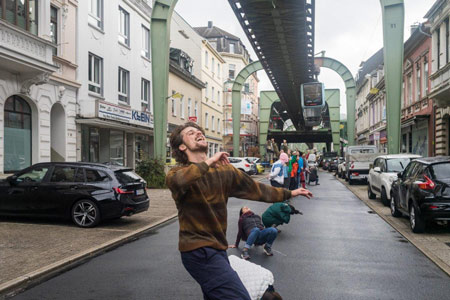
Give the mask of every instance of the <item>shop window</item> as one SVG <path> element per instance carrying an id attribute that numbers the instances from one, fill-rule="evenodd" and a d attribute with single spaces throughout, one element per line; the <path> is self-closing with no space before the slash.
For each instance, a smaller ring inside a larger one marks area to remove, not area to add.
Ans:
<path id="1" fill-rule="evenodd" d="M 141 99 L 143 111 L 147 111 L 152 112 L 151 100 L 150 99 L 151 96 L 150 91 L 151 87 L 150 85 L 150 81 L 147 80 L 143 78 L 141 80 Z"/>
<path id="2" fill-rule="evenodd" d="M 88 86 L 89 91 L 97 94 L 102 95 L 103 90 L 102 88 L 103 66 L 103 62 L 102 58 L 95 55 L 89 52 L 88 80 L 89 81 Z"/>
<path id="3" fill-rule="evenodd" d="M 118 38 L 119 42 L 128 46 L 130 46 L 130 20 L 129 13 L 121 7 L 119 5 L 119 34 Z"/>
<path id="4" fill-rule="evenodd" d="M 57 56 L 58 52 L 58 15 L 59 9 L 52 5 L 50 7 L 50 35 L 52 42 L 56 46 L 53 50 L 53 55 Z"/>
<path id="5" fill-rule="evenodd" d="M 119 101 L 124 103 L 129 104 L 129 81 L 130 81 L 129 77 L 130 75 L 128 71 L 124 69 L 119 67 L 118 74 L 118 97 Z"/>
<path id="6" fill-rule="evenodd" d="M 33 34 L 36 35 L 38 34 L 38 0 L 2 0 L 0 3 L 0 18 Z"/>
<path id="7" fill-rule="evenodd" d="M 148 135 L 136 134 L 135 137 L 135 154 L 136 166 L 142 160 L 150 158 L 150 136 Z"/>
<path id="8" fill-rule="evenodd" d="M 116 165 L 123 166 L 124 164 L 124 135 L 123 131 L 111 130 L 110 131 L 110 162 L 112 165 Z"/>
<path id="9" fill-rule="evenodd" d="M 88 0 L 89 2 L 88 6 L 89 11 L 88 20 L 89 24 L 90 24 L 101 29 L 103 28 L 103 0 Z"/>
<path id="10" fill-rule="evenodd" d="M 4 172 L 14 172 L 30 166 L 32 149 L 31 136 L 32 131 L 31 124 L 32 119 L 31 112 L 31 108 L 25 100 L 18 96 L 12 96 L 5 101 L 4 108 Z"/>
<path id="11" fill-rule="evenodd" d="M 91 128 L 93 127 L 89 128 L 89 158 L 88 158 L 90 162 L 94 162 L 98 163 L 99 161 L 99 150 L 100 144 L 99 142 L 100 138 L 99 129 L 97 128 Z"/>
<path id="12" fill-rule="evenodd" d="M 142 26 L 142 55 L 147 58 L 150 59 L 150 30 L 143 25 Z"/>

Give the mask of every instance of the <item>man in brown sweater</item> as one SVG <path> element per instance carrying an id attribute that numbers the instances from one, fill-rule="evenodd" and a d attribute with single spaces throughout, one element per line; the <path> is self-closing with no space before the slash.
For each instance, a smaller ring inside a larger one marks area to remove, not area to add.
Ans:
<path id="1" fill-rule="evenodd" d="M 313 195 L 306 189 L 298 189 L 291 191 L 280 188 L 275 188 L 255 181 L 246 174 L 234 168 L 228 161 L 228 152 L 219 152 L 210 158 L 207 157 L 207 144 L 203 129 L 195 123 L 189 122 L 177 127 L 170 136 L 170 142 L 174 157 L 180 165 L 170 170 L 166 178 L 166 182 L 176 203 L 179 221 L 179 248 L 183 265 L 190 274 L 201 286 L 205 299 L 250 299 L 248 293 L 234 270 L 230 266 L 226 252 L 228 245 L 226 237 L 227 223 L 227 202 L 229 197 L 234 197 L 265 202 L 280 202 L 299 195 L 309 198 Z"/>

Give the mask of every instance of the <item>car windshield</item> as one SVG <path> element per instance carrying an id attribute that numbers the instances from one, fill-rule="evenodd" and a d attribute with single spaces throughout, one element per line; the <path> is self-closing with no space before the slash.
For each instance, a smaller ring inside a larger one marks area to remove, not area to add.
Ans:
<path id="1" fill-rule="evenodd" d="M 448 179 L 446 180 L 450 179 L 450 162 L 445 162 L 447 163 L 441 163 L 433 165 L 432 164 L 432 168 L 431 168 L 434 179 L 443 180 Z"/>
<path id="2" fill-rule="evenodd" d="M 387 162 L 387 172 L 402 172 L 411 160 L 410 158 L 396 158 L 394 159 L 388 159 Z"/>
<path id="3" fill-rule="evenodd" d="M 142 179 L 136 174 L 132 171 L 128 170 L 124 170 L 122 171 L 116 171 L 115 173 L 116 177 L 121 184 L 126 184 L 138 182 Z"/>

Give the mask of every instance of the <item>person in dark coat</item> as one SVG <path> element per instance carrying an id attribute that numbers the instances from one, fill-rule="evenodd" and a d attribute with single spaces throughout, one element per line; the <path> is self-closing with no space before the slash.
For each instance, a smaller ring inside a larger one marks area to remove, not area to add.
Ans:
<path id="1" fill-rule="evenodd" d="M 262 218 L 263 223 L 266 228 L 271 227 L 276 227 L 283 224 L 288 224 L 290 221 L 290 216 L 294 214 L 302 214 L 301 212 L 295 209 L 295 207 L 287 203 L 276 203 L 272 205 L 263 213 Z"/>

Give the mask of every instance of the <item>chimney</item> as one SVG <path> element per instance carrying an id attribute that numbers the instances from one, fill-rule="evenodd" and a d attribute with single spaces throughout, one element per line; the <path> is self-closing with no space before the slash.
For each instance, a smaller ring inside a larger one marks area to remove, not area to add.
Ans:
<path id="1" fill-rule="evenodd" d="M 212 28 L 213 26 L 213 21 L 208 21 L 208 28 Z"/>
<path id="2" fill-rule="evenodd" d="M 416 22 L 415 24 L 414 22 L 414 24 L 410 26 L 410 35 L 412 35 L 419 27 L 420 25 L 421 27 L 421 24 Z"/>

